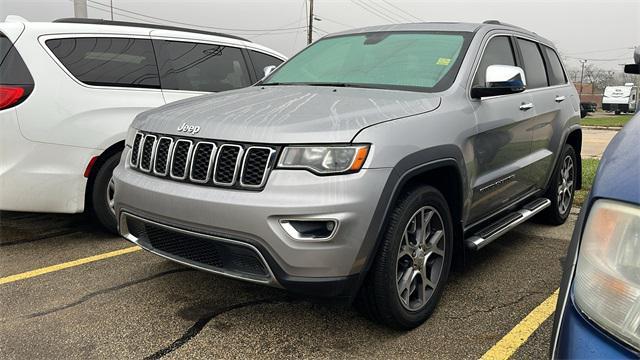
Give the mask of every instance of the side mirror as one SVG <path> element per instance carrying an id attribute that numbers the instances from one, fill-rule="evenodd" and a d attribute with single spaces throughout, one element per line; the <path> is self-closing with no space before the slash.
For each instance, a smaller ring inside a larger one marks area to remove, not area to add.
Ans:
<path id="1" fill-rule="evenodd" d="M 471 91 L 471 96 L 478 99 L 484 97 L 502 95 L 523 92 L 526 88 L 526 81 L 524 71 L 520 67 L 507 65 L 491 65 L 487 67 L 484 86 L 474 86 Z"/>
<path id="2" fill-rule="evenodd" d="M 264 75 L 263 79 L 270 75 L 270 74 L 278 67 L 274 65 L 270 65 L 263 68 L 264 74 Z"/>

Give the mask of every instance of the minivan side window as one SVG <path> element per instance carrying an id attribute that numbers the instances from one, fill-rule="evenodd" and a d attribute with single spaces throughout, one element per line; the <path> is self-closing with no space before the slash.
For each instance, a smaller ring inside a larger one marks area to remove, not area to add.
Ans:
<path id="1" fill-rule="evenodd" d="M 151 40 L 135 38 L 103 37 L 82 37 L 76 38 L 50 39 L 45 42 L 47 46 L 70 73 L 80 81 L 89 85 L 106 86 L 152 88 L 160 88 L 156 62 Z"/>
<path id="2" fill-rule="evenodd" d="M 519 38 L 517 40 L 521 52 L 526 81 L 527 88 L 531 89 L 549 86 L 547 76 L 545 69 L 545 65 L 539 48 L 538 47 L 537 43 Z"/>
<path id="3" fill-rule="evenodd" d="M 485 79 L 487 67 L 491 65 L 509 65 L 514 66 L 516 65 L 514 53 L 509 37 L 505 36 L 496 36 L 490 40 L 485 49 L 480 64 L 478 68 L 473 82 L 473 86 L 484 86 L 486 79 Z"/>
<path id="4" fill-rule="evenodd" d="M 257 79 L 261 79 L 265 76 L 264 68 L 268 66 L 279 66 L 283 61 L 277 58 L 254 50 L 250 50 L 250 55 L 254 68 L 256 75 Z"/>
<path id="5" fill-rule="evenodd" d="M 248 73 L 248 68 L 240 49 L 223 45 L 164 40 L 153 40 L 154 47 L 157 52 L 161 84 L 163 89 L 207 92 L 216 92 L 241 88 L 251 85 L 251 80 Z"/>
<path id="6" fill-rule="evenodd" d="M 558 56 L 556 52 L 552 49 L 546 46 L 542 45 L 544 51 L 548 60 L 549 67 L 548 70 L 548 74 L 550 85 L 559 85 L 567 83 L 567 79 Z"/>

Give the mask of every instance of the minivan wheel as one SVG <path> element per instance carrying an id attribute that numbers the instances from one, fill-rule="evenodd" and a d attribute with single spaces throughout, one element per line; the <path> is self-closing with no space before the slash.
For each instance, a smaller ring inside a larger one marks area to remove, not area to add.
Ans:
<path id="1" fill-rule="evenodd" d="M 118 164 L 122 153 L 118 152 L 107 159 L 98 170 L 95 177 L 92 190 L 92 208 L 93 214 L 100 224 L 105 227 L 108 231 L 117 234 L 117 225 L 114 206 L 115 185 L 112 178 L 113 171 Z"/>
<path id="2" fill-rule="evenodd" d="M 400 329 L 410 329 L 419 326 L 431 315 L 442 294 L 451 266 L 453 246 L 452 222 L 447 202 L 438 190 L 430 186 L 424 186 L 408 192 L 400 199 L 392 211 L 385 234 L 373 264 L 358 296 L 358 304 L 369 317 L 383 324 Z"/>
<path id="3" fill-rule="evenodd" d="M 540 218 L 546 223 L 553 225 L 560 225 L 564 223 L 568 217 L 570 213 L 574 198 L 577 175 L 577 164 L 575 151 L 571 145 L 566 143 L 547 190 L 546 197 L 551 201 L 551 205 L 540 214 Z"/>

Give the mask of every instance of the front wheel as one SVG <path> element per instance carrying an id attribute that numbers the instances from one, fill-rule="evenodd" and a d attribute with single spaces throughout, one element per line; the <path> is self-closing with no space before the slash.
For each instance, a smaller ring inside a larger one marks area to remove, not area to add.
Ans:
<path id="1" fill-rule="evenodd" d="M 565 144 L 564 148 L 549 185 L 546 197 L 551 200 L 551 205 L 540 214 L 544 222 L 553 225 L 560 225 L 564 223 L 568 217 L 573 203 L 577 176 L 577 163 L 575 151 L 571 145 Z"/>
<path id="2" fill-rule="evenodd" d="M 93 214 L 100 224 L 104 226 L 106 230 L 113 233 L 117 233 L 117 225 L 115 213 L 114 202 L 115 186 L 112 178 L 114 169 L 118 165 L 121 155 L 120 151 L 107 159 L 98 170 L 93 185 L 91 197 Z"/>
<path id="3" fill-rule="evenodd" d="M 388 326 L 401 329 L 410 329 L 419 326 L 431 315 L 442 294 L 451 266 L 453 246 L 452 220 L 447 202 L 438 190 L 430 186 L 424 186 L 406 193 L 398 202 L 392 212 L 387 229 L 371 269 L 359 294 L 358 303 L 369 317 Z"/>

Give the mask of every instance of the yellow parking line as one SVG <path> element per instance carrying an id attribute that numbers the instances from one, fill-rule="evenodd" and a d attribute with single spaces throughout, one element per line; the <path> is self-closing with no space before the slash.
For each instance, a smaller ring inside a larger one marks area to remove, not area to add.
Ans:
<path id="1" fill-rule="evenodd" d="M 556 306 L 559 290 L 557 288 L 556 291 L 530 313 L 497 343 L 488 351 L 482 356 L 481 360 L 489 360 L 508 359 L 514 354 L 541 325 L 541 324 L 553 314 Z"/>
<path id="2" fill-rule="evenodd" d="M 0 279 L 0 285 L 30 278 L 53 272 L 77 266 L 113 257 L 130 253 L 141 250 L 141 247 L 133 246 L 127 248 L 79 259 L 59 264 L 46 267 L 25 272 L 1 278 Z"/>

